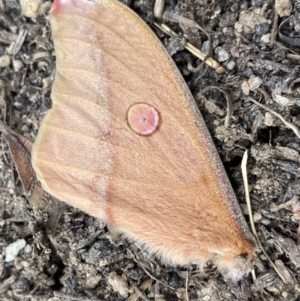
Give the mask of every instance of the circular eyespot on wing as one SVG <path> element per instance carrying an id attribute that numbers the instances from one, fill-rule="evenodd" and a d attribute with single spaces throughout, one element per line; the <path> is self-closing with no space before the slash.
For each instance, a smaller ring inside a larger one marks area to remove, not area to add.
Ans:
<path id="1" fill-rule="evenodd" d="M 147 136 L 152 134 L 158 129 L 160 122 L 160 116 L 158 111 L 152 106 L 146 103 L 136 103 L 130 107 L 127 113 L 127 120 L 128 124 L 132 131 L 133 131 L 138 134 L 143 136 Z"/>

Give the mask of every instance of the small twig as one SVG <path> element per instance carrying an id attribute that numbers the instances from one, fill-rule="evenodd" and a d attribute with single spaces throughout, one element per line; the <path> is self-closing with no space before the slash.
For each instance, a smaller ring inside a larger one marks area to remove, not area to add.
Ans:
<path id="1" fill-rule="evenodd" d="M 23 218 L 13 217 L 12 218 L 4 219 L 4 222 L 7 223 L 27 223 L 27 220 Z"/>
<path id="2" fill-rule="evenodd" d="M 154 7 L 154 17 L 159 18 L 157 19 L 162 19 L 164 9 L 165 1 L 166 0 L 155 0 Z"/>
<path id="3" fill-rule="evenodd" d="M 247 167 L 248 151 L 246 150 L 243 156 L 242 162 L 241 163 L 241 167 L 244 184 L 245 194 L 248 211 L 251 229 L 251 230 L 253 234 L 256 238 L 258 240 L 257 234 L 254 223 L 252 210 L 249 193 L 249 189 L 247 173 Z M 251 272 L 254 281 L 256 278 L 256 276 L 254 268 Z"/>
<path id="4" fill-rule="evenodd" d="M 187 18 L 183 16 L 171 13 L 168 11 L 166 11 L 163 16 L 163 18 L 169 21 L 175 22 L 191 28 L 195 28 L 202 31 L 207 37 L 210 44 L 211 46 L 211 40 L 210 36 L 207 31 L 196 22 Z"/>
<path id="5" fill-rule="evenodd" d="M 276 212 L 282 209 L 285 209 L 286 207 L 294 205 L 299 199 L 299 196 L 298 195 L 294 195 L 290 200 L 284 203 L 270 209 L 272 210 L 269 211 L 274 212 Z"/>
<path id="6" fill-rule="evenodd" d="M 91 244 L 102 232 L 102 230 L 100 230 L 90 236 L 88 240 L 87 240 L 81 244 L 81 243 L 77 245 L 74 249 L 74 251 L 76 251 L 84 248 Z"/>
<path id="7" fill-rule="evenodd" d="M 7 115 L 7 104 L 6 99 L 5 90 L 3 87 L 0 97 L 0 106 L 3 110 L 2 118 L 3 122 L 5 122 Z"/>
<path id="8" fill-rule="evenodd" d="M 274 16 L 272 28 L 271 32 L 270 45 L 273 45 L 276 40 L 276 38 L 278 31 L 278 15 L 275 9 L 274 11 Z"/>
<path id="9" fill-rule="evenodd" d="M 252 211 L 249 193 L 248 179 L 247 174 L 247 168 L 248 150 L 246 150 L 243 156 L 241 167 L 245 190 L 245 195 L 248 209 L 251 228 L 252 232 L 256 239 L 260 248 L 269 261 L 272 266 L 284 283 L 286 283 L 286 281 L 285 277 L 284 277 L 268 255 L 265 250 L 261 242 L 257 233 L 253 219 Z M 253 269 L 252 274 L 255 280 L 256 278 L 255 274 Z"/>
<path id="10" fill-rule="evenodd" d="M 17 275 L 13 275 L 11 276 L 8 278 L 7 278 L 0 283 L 0 293 L 1 293 L 8 289 L 15 281 L 17 277 L 15 276 Z"/>
<path id="11" fill-rule="evenodd" d="M 166 11 L 163 16 L 163 19 L 166 20 L 177 23 L 180 25 L 183 30 L 189 28 L 193 28 L 199 30 L 204 33 L 207 37 L 208 41 L 208 50 L 205 57 L 202 61 L 202 62 L 198 67 L 202 68 L 203 65 L 209 57 L 212 57 L 212 47 L 211 38 L 207 31 L 196 22 L 195 21 L 180 15 Z"/>
<path id="12" fill-rule="evenodd" d="M 225 119 L 225 124 L 224 122 L 225 128 L 228 128 L 230 120 L 230 119 L 232 116 L 233 112 L 233 108 L 231 95 L 224 90 L 216 86 L 208 86 L 208 87 L 203 89 L 201 92 L 204 93 L 209 89 L 216 89 L 223 93 L 226 99 L 227 105 L 227 111 Z"/>
<path id="13" fill-rule="evenodd" d="M 207 58 L 206 60 L 206 55 L 194 46 L 188 42 L 187 42 L 185 46 L 185 48 L 189 51 L 194 55 L 200 59 L 200 60 L 205 61 L 206 64 L 215 69 L 218 74 L 222 74 L 225 73 L 225 69 L 216 61 L 211 58 Z M 174 32 L 167 26 L 164 24 L 162 24 L 154 23 L 155 26 L 167 34 L 172 37 L 173 36 L 177 37 L 179 35 Z"/>
<path id="14" fill-rule="evenodd" d="M 254 44 L 252 43 L 248 40 L 240 33 L 236 33 L 237 36 L 239 37 L 248 44 L 250 45 L 247 47 L 251 47 L 256 50 L 260 53 L 264 54 L 268 54 L 272 52 L 270 51 L 264 51 L 260 50 L 260 48 Z"/>
<path id="15" fill-rule="evenodd" d="M 185 287 L 186 295 L 186 300 L 189 301 L 188 288 L 188 283 L 189 273 L 187 270 L 186 277 L 186 283 Z"/>
<path id="16" fill-rule="evenodd" d="M 84 301 L 96 301 L 93 299 L 91 299 L 87 297 L 76 295 L 66 294 L 59 291 L 54 291 L 54 296 L 56 297 L 65 298 L 69 300 Z"/>
<path id="17" fill-rule="evenodd" d="M 285 35 L 281 33 L 281 29 L 294 17 L 292 16 L 291 16 L 284 20 L 283 20 L 279 26 L 278 31 L 278 36 L 280 40 L 288 44 L 293 46 L 298 47 L 300 46 L 300 39 L 295 37 L 285 36 Z"/>
<path id="18" fill-rule="evenodd" d="M 127 277 L 131 286 L 132 286 L 135 291 L 135 292 L 138 296 L 140 298 L 143 300 L 147 301 L 151 301 L 139 290 L 139 288 L 133 284 L 133 282 L 128 278 L 130 277 Z"/>
<path id="19" fill-rule="evenodd" d="M 267 91 L 263 88 L 258 88 L 257 91 L 261 93 L 264 97 L 266 101 L 267 105 L 270 101 L 270 97 L 271 98 Z"/>
<path id="20" fill-rule="evenodd" d="M 299 139 L 300 137 L 300 132 L 298 128 L 293 124 L 287 121 L 278 113 L 258 102 L 254 99 L 250 97 L 247 98 L 257 105 L 264 109 L 268 111 L 277 117 L 288 127 L 293 130 L 293 131 Z"/>
<path id="21" fill-rule="evenodd" d="M 167 284 L 157 279 L 157 278 L 150 274 L 151 273 L 147 271 L 142 264 L 139 264 L 139 265 L 150 278 L 156 281 L 169 288 L 173 290 L 174 290 L 176 289 Z M 135 259 L 134 259 L 138 264 L 139 262 L 139 261 Z"/>

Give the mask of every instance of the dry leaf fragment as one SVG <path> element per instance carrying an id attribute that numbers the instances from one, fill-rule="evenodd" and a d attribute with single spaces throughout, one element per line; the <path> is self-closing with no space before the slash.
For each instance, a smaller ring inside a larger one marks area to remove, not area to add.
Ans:
<path id="1" fill-rule="evenodd" d="M 48 230 L 55 232 L 58 222 L 62 213 L 62 203 L 56 199 L 52 197 L 42 189 L 40 183 L 36 178 L 36 176 L 31 164 L 31 156 L 32 142 L 21 135 L 15 132 L 1 122 L 0 123 L 0 128 L 8 144 L 13 160 L 26 194 L 27 198 L 34 213 L 36 220 L 43 225 L 45 225 Z"/>

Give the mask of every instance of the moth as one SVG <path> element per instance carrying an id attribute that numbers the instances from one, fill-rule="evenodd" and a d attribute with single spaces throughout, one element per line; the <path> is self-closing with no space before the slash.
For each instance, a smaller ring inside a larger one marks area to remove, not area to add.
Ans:
<path id="1" fill-rule="evenodd" d="M 54 0 L 50 18 L 56 55 L 56 74 L 51 96 L 53 105 L 44 118 L 33 147 L 32 158 L 33 167 L 44 189 L 53 196 L 95 217 L 100 218 L 168 264 L 178 265 L 197 264 L 201 267 L 210 259 L 223 274 L 237 281 L 250 270 L 255 251 L 255 243 L 239 207 L 237 200 L 207 128 L 192 96 L 180 73 L 161 43 L 145 23 L 127 7 L 115 0 Z"/>

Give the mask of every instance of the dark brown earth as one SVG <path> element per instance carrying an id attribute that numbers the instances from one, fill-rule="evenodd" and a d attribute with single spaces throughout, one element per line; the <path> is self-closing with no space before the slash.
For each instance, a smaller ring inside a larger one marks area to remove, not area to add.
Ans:
<path id="1" fill-rule="evenodd" d="M 181 36 L 170 38 L 154 27 L 153 2 L 148 0 L 132 1 L 129 5 L 152 27 L 171 54 L 197 101 L 223 161 L 247 221 L 249 217 L 246 206 L 241 171 L 241 162 L 245 149 L 249 150 L 248 177 L 253 215 L 258 235 L 267 254 L 285 277 L 283 281 L 259 248 L 255 262 L 256 281 L 250 275 L 236 284 L 222 276 L 209 264 L 205 269 L 205 273 L 199 272 L 195 266 L 177 268 L 163 265 L 130 242 L 119 237 L 102 222 L 68 206 L 64 208 L 55 233 L 48 242 L 39 237 L 40 232 L 32 226 L 35 220 L 16 171 L 6 143 L 3 138 L 0 148 L 0 300 L 187 300 L 187 291 L 190 300 L 300 300 L 299 210 L 300 180 L 300 141 L 290 125 L 300 129 L 299 65 L 300 31 L 300 5 L 298 1 L 281 0 L 275 5 L 275 0 L 229 1 L 189 0 L 167 1 L 164 10 L 196 21 L 208 34 L 212 43 L 211 56 L 226 69 L 225 74 L 219 75 L 184 48 L 186 40 L 201 49 L 207 49 L 208 36 L 199 30 L 191 29 L 165 20 L 164 22 Z M 45 113 L 51 106 L 50 94 L 55 72 L 55 55 L 48 16 L 52 1 L 32 0 L 22 1 L 12 0 L 0 0 L 0 94 L 1 120 L 17 132 L 34 141 L 40 123 Z M 26 243 L 14 260 L 5 263 L 5 249 L 19 239 L 24 239 Z M 227 109 L 225 95 L 222 91 L 226 91 L 234 108 L 227 128 L 225 122 Z M 279 114 L 291 124 L 286 124 L 265 109 L 253 104 L 251 97 Z M 220 89 L 213 88 L 203 91 L 208 86 L 216 86 Z"/>

